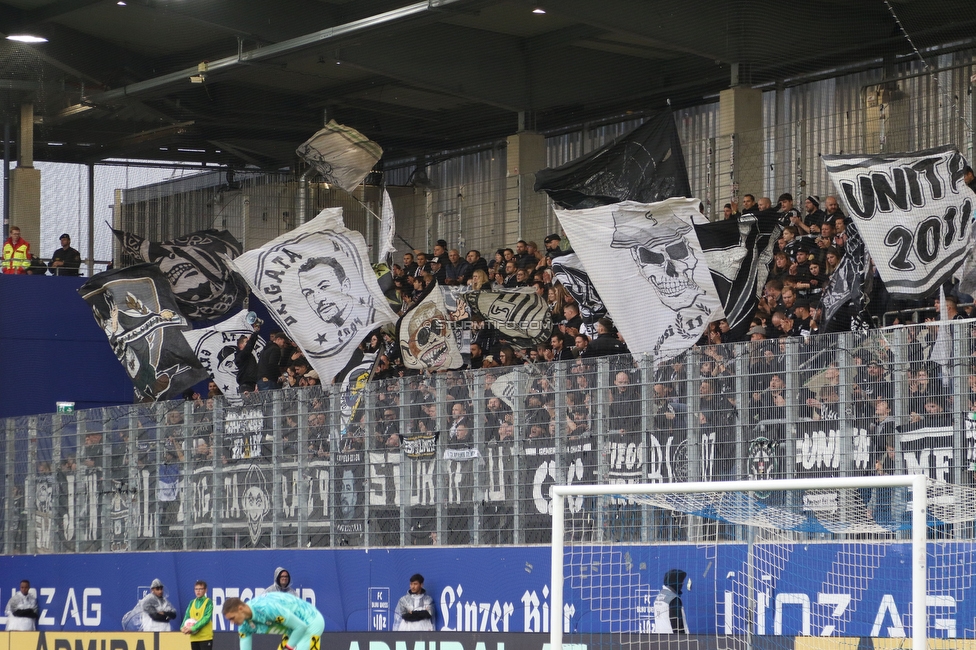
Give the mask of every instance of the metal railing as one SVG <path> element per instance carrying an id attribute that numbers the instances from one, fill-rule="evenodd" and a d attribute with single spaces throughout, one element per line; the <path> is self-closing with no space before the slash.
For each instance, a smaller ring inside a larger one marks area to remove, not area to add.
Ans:
<path id="1" fill-rule="evenodd" d="M 550 534 L 552 485 L 572 483 L 627 483 L 919 473 L 950 484 L 971 484 L 976 454 L 976 376 L 971 369 L 974 320 L 848 333 L 696 348 L 674 361 L 655 364 L 645 357 L 609 357 L 402 378 L 370 383 L 358 396 L 338 387 L 269 391 L 250 395 L 242 405 L 230 405 L 221 399 L 125 406 L 3 420 L 0 446 L 5 478 L 0 486 L 3 553 L 57 553 L 187 549 L 548 543 Z M 692 539 L 704 533 L 687 519 L 620 500 L 611 505 L 572 501 L 567 517 L 579 517 L 587 537 L 650 542 Z M 972 530 L 958 525 L 942 533 L 968 539 Z M 864 508 L 875 508 L 874 496 L 864 495 Z"/>

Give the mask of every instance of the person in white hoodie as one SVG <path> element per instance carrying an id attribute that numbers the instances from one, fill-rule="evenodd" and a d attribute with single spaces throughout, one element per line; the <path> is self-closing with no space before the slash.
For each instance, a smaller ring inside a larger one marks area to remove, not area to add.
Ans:
<path id="1" fill-rule="evenodd" d="M 393 631 L 431 631 L 435 629 L 433 624 L 434 608 L 433 600 L 423 587 L 424 577 L 418 573 L 410 577 L 409 592 L 398 600 L 395 614 Z"/>

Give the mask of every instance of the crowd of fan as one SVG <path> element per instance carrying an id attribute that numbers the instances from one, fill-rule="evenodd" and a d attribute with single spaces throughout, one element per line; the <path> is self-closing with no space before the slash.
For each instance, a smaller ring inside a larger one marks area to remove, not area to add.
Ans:
<path id="1" fill-rule="evenodd" d="M 783 231 L 776 244 L 768 276 L 757 311 L 750 325 L 747 336 L 751 340 L 810 335 L 821 331 L 823 314 L 821 300 L 830 279 L 848 254 L 847 227 L 849 220 L 840 208 L 837 198 L 829 195 L 823 201 L 816 195 L 805 197 L 801 210 L 795 208 L 792 194 L 784 193 L 779 197 L 777 211 Z M 888 295 L 873 263 L 868 272 L 871 276 L 870 289 L 864 315 L 859 313 L 865 325 L 883 323 L 885 313 L 894 314 L 893 323 L 903 323 L 913 319 L 913 314 L 921 313 L 925 319 L 938 319 L 940 305 L 938 299 L 897 300 Z M 969 318 L 971 307 L 959 308 L 960 303 L 972 303 L 971 296 L 959 294 L 954 286 L 947 286 L 946 301 L 950 318 Z M 757 200 L 748 194 L 743 197 L 741 212 L 754 214 L 771 209 L 771 202 L 766 196 Z M 710 325 L 708 337 L 709 343 L 728 342 L 727 330 L 721 322 Z M 725 204 L 725 219 L 738 214 L 736 204 Z M 967 182 L 976 184 L 971 171 L 966 176 Z M 840 329 L 848 329 L 845 322 Z"/>
<path id="2" fill-rule="evenodd" d="M 470 346 L 469 369 L 517 365 L 525 362 L 556 361 L 579 357 L 590 357 L 627 352 L 626 348 L 609 319 L 603 319 L 595 325 L 599 335 L 592 338 L 581 332 L 583 324 L 578 305 L 562 286 L 552 280 L 551 260 L 567 252 L 560 248 L 561 235 L 551 234 L 545 238 L 545 250 L 540 252 L 535 242 L 518 241 L 515 249 L 499 249 L 491 261 L 483 259 L 478 250 L 470 250 L 463 260 L 456 249 L 449 250 L 443 240 L 437 242 L 432 253 L 405 253 L 402 264 L 394 264 L 392 270 L 394 282 L 402 313 L 411 308 L 429 284 L 435 281 L 447 286 L 467 286 L 472 290 L 529 287 L 547 299 L 555 326 L 549 341 L 532 349 L 513 349 L 491 329 L 482 329 Z M 321 380 L 300 349 L 284 332 L 274 331 L 269 336 L 269 342 L 255 359 L 253 352 L 259 332 L 257 327 L 253 335 L 239 338 L 236 359 L 239 386 L 242 393 L 276 389 L 319 385 Z M 363 354 L 376 353 L 375 380 L 419 373 L 404 368 L 393 332 L 380 330 L 372 333 L 359 345 Z M 223 392 L 212 382 L 207 398 L 219 397 Z M 203 398 L 189 391 L 187 397 Z"/>
<path id="3" fill-rule="evenodd" d="M 749 401 L 744 410 L 736 407 L 734 368 L 728 357 L 729 325 L 725 320 L 711 323 L 701 341 L 706 359 L 700 369 L 701 422 L 729 424 L 741 416 L 754 423 L 785 418 L 792 403 L 796 417 L 809 420 L 836 420 L 841 391 L 839 366 L 833 356 L 812 370 L 823 378 L 815 390 L 805 387 L 794 391 L 795 403 L 786 397 L 785 364 L 788 337 L 798 337 L 799 364 L 818 353 L 816 341 L 809 337 L 820 329 L 820 295 L 847 252 L 846 219 L 835 197 L 806 197 L 802 212 L 794 208 L 792 195 L 782 194 L 777 206 L 784 233 L 777 243 L 763 295 L 746 337 L 750 342 L 769 340 L 752 350 L 748 382 Z M 462 255 L 439 240 L 431 253 L 407 253 L 391 268 L 404 313 L 421 297 L 432 282 L 450 286 L 466 286 L 473 290 L 529 287 L 548 301 L 555 327 L 548 341 L 530 349 L 515 349 L 489 329 L 479 330 L 470 347 L 469 369 L 493 368 L 582 358 L 571 367 L 570 381 L 586 383 L 586 374 L 594 369 L 587 359 L 629 352 L 609 317 L 598 320 L 593 339 L 585 333 L 578 304 L 553 277 L 552 260 L 568 251 L 559 234 L 550 234 L 541 250 L 534 241 L 520 241 L 512 248 L 498 249 L 490 260 L 474 249 Z M 939 367 L 930 360 L 934 336 L 910 330 L 909 427 L 937 421 L 954 407 L 943 391 Z M 857 353 L 849 392 L 856 406 L 857 417 L 876 421 L 872 427 L 887 428 L 894 412 L 890 354 L 864 351 Z M 409 417 L 421 429 L 434 417 L 433 394 L 400 361 L 399 347 L 391 331 L 372 332 L 360 349 L 377 354 L 374 379 L 409 377 L 416 412 Z M 670 428 L 686 425 L 684 362 L 680 360 L 660 368 L 654 386 L 654 416 Z M 279 331 L 271 339 L 281 349 L 278 379 L 270 387 L 316 385 L 320 381 L 299 352 Z M 390 391 L 381 391 L 377 414 L 376 444 L 382 447 L 398 446 L 400 417 L 397 382 L 389 382 Z M 549 435 L 554 418 L 551 385 L 535 391 L 538 404 L 527 404 L 527 437 Z M 567 406 L 566 422 L 570 431 L 586 430 L 589 419 L 585 398 Z M 741 207 L 743 215 L 771 209 L 770 199 L 744 195 Z M 463 431 L 470 404 L 459 396 L 447 406 Z M 958 307 L 959 298 L 951 292 L 945 297 L 949 319 L 963 319 L 970 315 Z M 617 398 L 637 389 L 632 364 L 614 381 L 629 386 Z M 510 435 L 503 418 L 489 428 L 489 437 Z M 496 398 L 485 401 L 486 418 L 505 406 Z M 726 219 L 738 214 L 738 205 L 726 205 Z M 351 436 L 344 444 L 362 445 L 362 437 Z M 878 442 L 881 449 L 887 445 L 887 432 Z M 583 395 L 574 382 L 570 395 Z M 938 318 L 938 299 L 930 316 Z M 625 401 L 639 402 L 635 394 Z M 976 403 L 959 406 L 976 408 Z"/>
<path id="4" fill-rule="evenodd" d="M 548 301 L 555 327 L 547 343 L 519 351 L 490 329 L 480 329 L 471 344 L 468 367 L 487 369 L 479 386 L 468 372 L 434 377 L 403 367 L 395 335 L 386 329 L 371 333 L 360 346 L 362 353 L 377 353 L 373 379 L 382 380 L 368 400 L 352 409 L 348 424 L 340 427 L 331 399 L 318 389 L 285 397 L 277 411 L 262 391 L 319 386 L 322 382 L 297 346 L 278 330 L 256 359 L 251 351 L 259 331 L 238 341 L 238 372 L 246 407 L 261 408 L 261 418 L 280 417 L 276 428 L 264 421 L 255 438 L 227 433 L 216 448 L 213 430 L 214 400 L 222 391 L 212 380 L 206 396 L 186 395 L 197 404 L 188 423 L 182 409 L 169 407 L 160 422 L 148 417 L 137 437 L 141 464 L 158 462 L 177 477 L 187 449 L 192 464 L 229 463 L 260 456 L 271 458 L 277 446 L 283 461 L 327 459 L 333 451 L 398 450 L 406 437 L 439 432 L 449 446 L 504 445 L 518 440 L 526 444 L 551 445 L 559 429 L 569 445 L 592 437 L 601 449 L 638 443 L 648 435 L 684 438 L 692 422 L 715 433 L 712 475 L 735 478 L 739 427 L 775 427 L 777 422 L 812 423 L 852 418 L 870 435 L 870 455 L 857 470 L 867 473 L 894 472 L 895 431 L 951 424 L 953 412 L 976 411 L 976 371 L 968 375 L 960 404 L 936 357 L 937 325 L 906 328 L 902 350 L 867 344 L 844 357 L 830 344 L 808 336 L 817 331 L 819 294 L 846 251 L 845 221 L 834 198 L 807 197 L 801 215 L 786 194 L 779 201 L 781 219 L 789 224 L 778 244 L 764 295 L 747 336 L 745 373 L 724 320 L 710 325 L 698 351 L 696 373 L 689 373 L 687 354 L 659 365 L 649 374 L 643 372 L 609 319 L 599 320 L 593 340 L 585 334 L 578 304 L 552 277 L 552 260 L 566 252 L 558 233 L 545 237 L 543 250 L 533 242 L 519 241 L 514 249 L 499 249 L 489 261 L 473 249 L 463 257 L 440 240 L 431 254 L 407 253 L 391 272 L 405 312 L 432 282 L 478 289 L 529 287 Z M 505 400 L 491 388 L 511 366 L 566 360 L 561 376 L 550 366 L 535 366 L 521 392 Z M 119 476 L 124 478 L 129 445 L 125 436 L 113 441 Z M 742 212 L 762 210 L 769 201 L 745 195 Z M 966 318 L 950 293 L 945 305 L 951 319 Z M 608 377 L 601 377 L 595 357 L 610 356 Z M 148 442 L 157 438 L 164 443 L 162 455 L 152 453 Z M 896 361 L 907 364 L 907 377 L 894 377 Z M 84 450 L 85 463 L 102 456 L 97 450 Z M 606 405 L 604 421 L 598 420 L 598 402 Z M 298 447 L 302 427 L 308 449 Z M 728 218 L 739 206 L 728 205 Z"/>
<path id="5" fill-rule="evenodd" d="M 552 260 L 572 250 L 557 232 L 544 237 L 542 249 L 533 241 L 518 240 L 514 248 L 498 248 L 490 259 L 471 249 L 463 257 L 458 249 L 449 249 L 446 240 L 437 241 L 431 253 L 416 251 L 403 254 L 402 263 L 392 264 L 393 285 L 403 314 L 421 298 L 431 283 L 472 290 L 528 288 L 546 299 L 552 315 L 553 330 L 548 340 L 530 349 L 518 349 L 489 328 L 479 329 L 470 345 L 470 358 L 466 367 L 474 369 L 614 355 L 629 352 L 623 339 L 610 318 L 601 318 L 587 331 L 574 298 L 553 277 Z M 776 244 L 760 303 L 744 337 L 751 341 L 789 337 L 807 337 L 821 330 L 822 311 L 820 305 L 822 293 L 847 252 L 846 219 L 835 197 L 807 196 L 799 211 L 790 193 L 781 194 L 775 210 L 784 229 Z M 251 353 L 256 336 L 240 338 L 237 362 L 241 392 L 317 385 L 322 382 L 297 346 L 281 331 L 270 334 L 270 343 L 255 361 Z M 393 332 L 376 330 L 359 346 L 364 353 L 378 353 L 373 378 L 379 379 L 417 374 L 403 366 Z M 870 306 L 875 316 L 892 306 L 929 311 L 929 318 L 938 318 L 939 300 L 894 303 L 887 299 L 881 280 L 876 277 Z M 725 204 L 724 218 L 773 210 L 770 198 L 745 194 L 740 205 Z M 735 342 L 727 320 L 710 323 L 700 343 L 704 345 Z M 950 319 L 968 318 L 970 312 L 959 307 L 960 297 L 951 290 L 946 295 L 946 309 Z"/>
<path id="6" fill-rule="evenodd" d="M 625 342 L 608 317 L 596 323 L 592 339 L 584 330 L 579 308 L 570 294 L 552 276 L 551 261 L 568 250 L 557 233 L 545 237 L 543 250 L 535 242 L 520 240 L 514 248 L 498 249 L 489 261 L 473 249 L 462 258 L 459 250 L 448 250 L 446 242 L 439 240 L 431 255 L 420 252 L 404 254 L 403 263 L 392 266 L 396 288 L 406 312 L 433 281 L 450 286 L 466 285 L 473 290 L 529 287 L 548 300 L 555 327 L 549 342 L 528 350 L 513 350 L 486 332 L 471 347 L 471 368 L 619 354 L 627 351 Z M 724 218 L 775 210 L 783 229 L 777 242 L 758 307 L 744 337 L 748 340 L 772 339 L 790 336 L 808 337 L 821 331 L 822 319 L 821 299 L 825 288 L 847 253 L 847 219 L 835 197 L 806 196 L 801 210 L 795 207 L 792 194 L 783 193 L 774 209 L 770 198 L 745 194 L 740 205 L 732 203 L 724 205 Z M 939 318 L 939 300 L 895 300 L 889 297 L 880 278 L 872 266 L 873 283 L 866 309 L 876 324 L 890 310 L 903 310 L 893 322 L 905 322 L 913 311 L 923 313 L 929 319 Z M 971 307 L 959 307 L 961 302 L 971 303 L 971 297 L 959 294 L 950 286 L 945 298 L 949 319 L 969 318 Z M 711 322 L 701 344 L 733 343 L 728 321 Z M 381 370 L 386 377 L 397 374 L 397 353 L 392 339 L 383 336 L 389 348 Z M 965 180 L 976 184 L 970 171 Z"/>
<path id="7" fill-rule="evenodd" d="M 403 254 L 403 264 L 393 264 L 392 271 L 397 294 L 402 301 L 401 313 L 405 313 L 424 295 L 428 286 L 435 281 L 440 285 L 466 287 L 472 290 L 530 289 L 547 301 L 555 325 L 549 340 L 531 349 L 515 350 L 491 329 L 480 329 L 471 346 L 470 368 L 495 367 L 527 362 L 559 361 L 574 357 L 588 357 L 618 354 L 628 351 L 610 319 L 603 319 L 595 325 L 597 335 L 592 337 L 585 333 L 579 307 L 573 298 L 553 277 L 552 260 L 569 251 L 561 247 L 562 237 L 555 232 L 544 238 L 544 248 L 540 249 L 535 241 L 518 240 L 514 248 L 498 248 L 491 259 L 485 259 L 479 250 L 469 250 L 463 258 L 457 249 L 448 250 L 445 240 L 438 240 L 431 255 L 421 252 Z M 398 357 L 392 340 L 388 339 L 388 353 L 381 376 L 394 376 Z"/>

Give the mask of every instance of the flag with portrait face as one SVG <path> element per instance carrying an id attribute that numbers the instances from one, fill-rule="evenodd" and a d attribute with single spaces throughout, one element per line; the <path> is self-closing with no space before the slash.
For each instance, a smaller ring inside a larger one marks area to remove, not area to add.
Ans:
<path id="1" fill-rule="evenodd" d="M 152 242 L 138 235 L 119 230 L 111 229 L 121 244 L 123 253 L 145 262 L 156 263 L 169 283 L 181 312 L 190 320 L 196 321 L 217 319 L 242 306 L 247 294 L 247 287 L 230 266 L 230 261 L 242 253 L 242 246 L 230 232 L 211 229 L 198 231 L 185 236 L 161 242 Z"/>
<path id="2" fill-rule="evenodd" d="M 104 272 L 94 276 L 78 289 L 80 295 L 91 307 L 96 321 L 105 333 L 114 352 L 133 382 L 138 398 L 156 401 L 178 399 L 186 389 L 207 378 L 207 373 L 182 335 L 189 327 L 187 320 L 179 311 L 168 282 L 155 264 L 140 264 L 131 267 Z"/>
<path id="3" fill-rule="evenodd" d="M 307 223 L 236 259 L 234 265 L 271 315 L 288 335 L 302 350 L 309 362 L 326 384 L 342 370 L 363 338 L 379 325 L 396 322 L 397 316 L 390 308 L 366 256 L 366 242 L 361 234 L 342 225 L 342 208 L 329 208 Z"/>
<path id="4" fill-rule="evenodd" d="M 237 342 L 241 336 L 248 337 L 254 332 L 253 327 L 247 324 L 246 319 L 247 311 L 242 310 L 234 316 L 213 326 L 184 332 L 184 337 L 205 369 L 220 389 L 224 398 L 232 405 L 240 405 L 242 401 L 237 380 L 238 369 L 236 362 Z M 265 341 L 259 337 L 254 346 L 253 353 L 256 361 L 265 345 Z"/>
<path id="5" fill-rule="evenodd" d="M 721 313 L 722 306 L 693 226 L 699 203 L 697 199 L 673 198 L 656 203 L 646 204 L 629 201 L 582 210 L 556 210 L 557 217 L 574 245 L 574 249 L 631 352 L 651 354 L 655 359 L 667 359 L 682 353 L 696 343 L 716 313 Z"/>

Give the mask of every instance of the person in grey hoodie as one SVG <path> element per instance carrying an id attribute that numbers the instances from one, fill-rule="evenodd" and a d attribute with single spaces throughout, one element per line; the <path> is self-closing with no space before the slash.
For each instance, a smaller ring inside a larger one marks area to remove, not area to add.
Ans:
<path id="1" fill-rule="evenodd" d="M 283 592 L 298 596 L 298 592 L 293 588 L 291 586 L 291 577 L 289 572 L 283 567 L 276 567 L 274 574 L 274 583 L 270 586 L 266 588 L 266 592 Z"/>
<path id="2" fill-rule="evenodd" d="M 172 631 L 171 621 L 176 618 L 177 614 L 174 607 L 164 596 L 164 587 L 160 579 L 154 579 L 151 584 L 150 592 L 140 601 L 139 605 L 143 613 L 142 631 Z"/>

